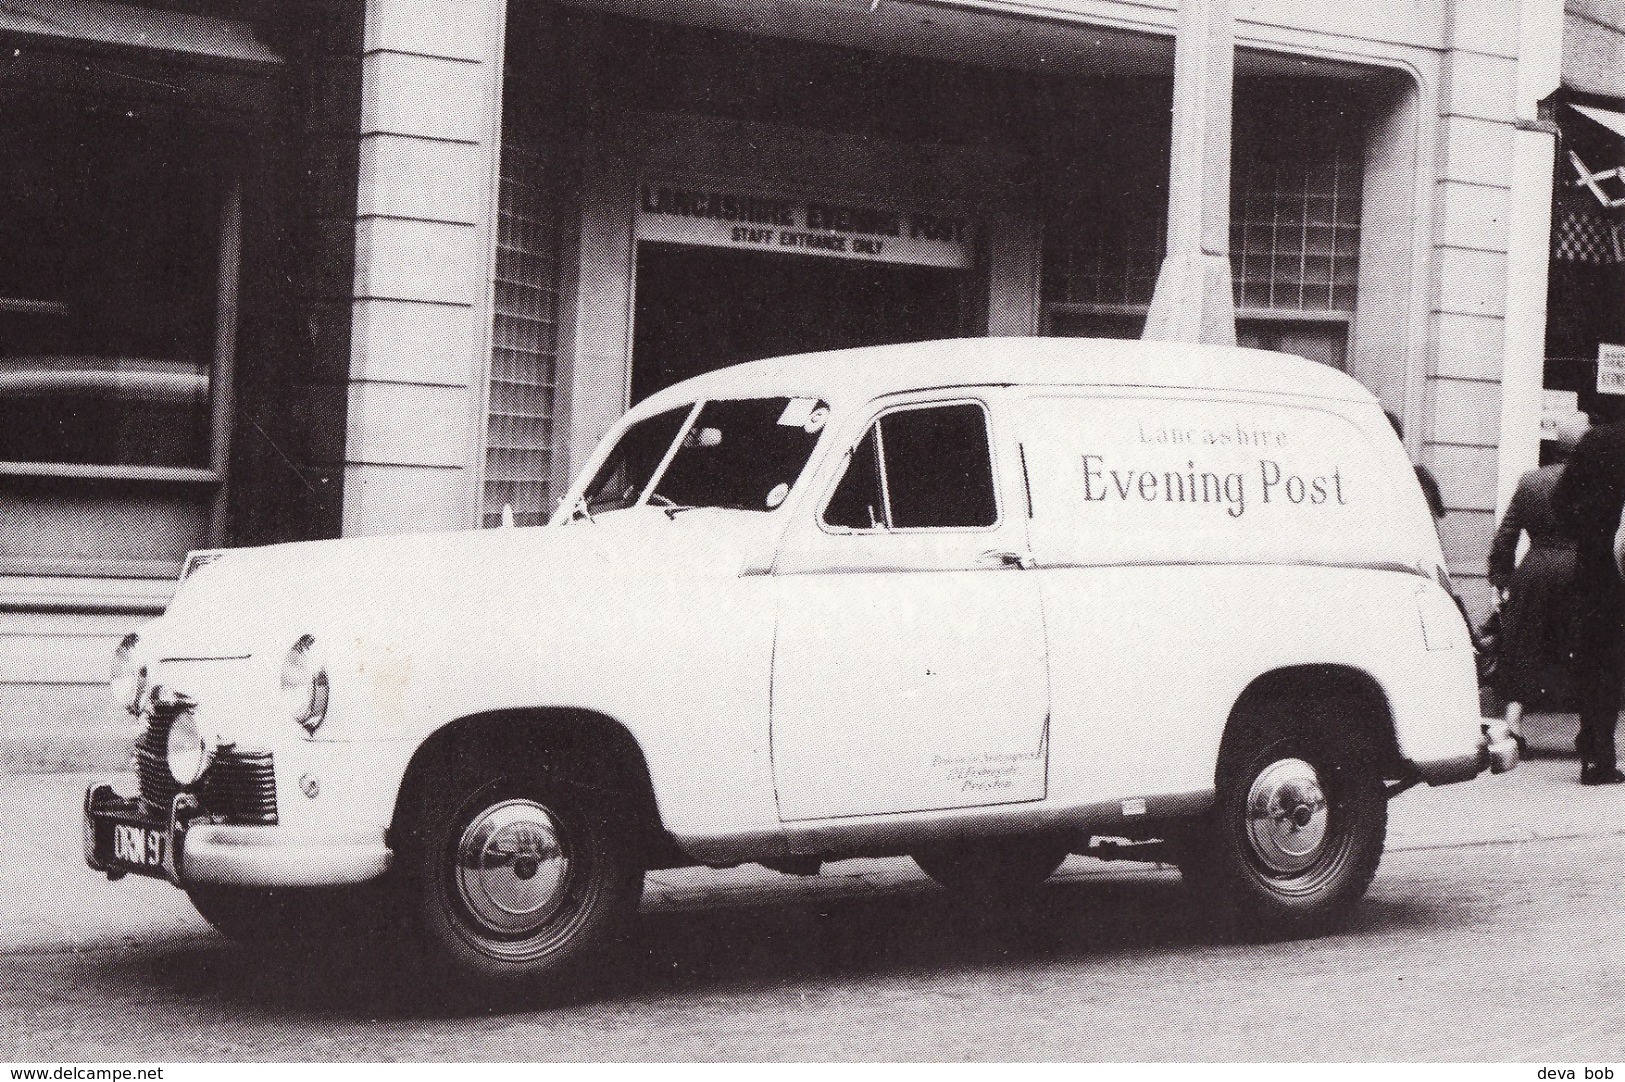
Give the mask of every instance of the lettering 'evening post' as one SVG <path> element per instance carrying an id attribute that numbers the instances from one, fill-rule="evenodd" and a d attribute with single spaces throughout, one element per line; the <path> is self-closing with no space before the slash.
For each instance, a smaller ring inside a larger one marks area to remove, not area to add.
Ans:
<path id="1" fill-rule="evenodd" d="M 1365 436 L 1342 416 L 1309 408 L 1260 403 L 1055 396 L 1031 401 L 1023 441 L 1033 492 L 1035 546 L 1051 550 L 1045 558 L 1082 563 L 1116 563 L 1292 560 L 1296 550 L 1339 553 L 1356 563 L 1394 528 L 1385 504 L 1389 494 Z"/>

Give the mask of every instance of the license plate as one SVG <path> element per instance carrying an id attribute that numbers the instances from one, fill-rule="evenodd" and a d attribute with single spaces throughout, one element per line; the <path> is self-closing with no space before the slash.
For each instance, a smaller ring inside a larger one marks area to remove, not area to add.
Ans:
<path id="1" fill-rule="evenodd" d="M 110 854 L 114 862 L 136 868 L 162 868 L 167 840 L 165 830 L 114 821 L 111 825 L 111 845 Z"/>

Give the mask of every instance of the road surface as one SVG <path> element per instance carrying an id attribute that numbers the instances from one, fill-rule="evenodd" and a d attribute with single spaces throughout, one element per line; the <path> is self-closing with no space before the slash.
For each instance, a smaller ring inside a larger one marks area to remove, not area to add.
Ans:
<path id="1" fill-rule="evenodd" d="M 1315 941 L 1253 945 L 1216 939 L 1170 870 L 1074 859 L 1026 911 L 997 913 L 957 901 L 923 880 L 906 860 L 845 862 L 814 879 L 792 879 L 749 868 L 722 873 L 664 872 L 652 876 L 631 964 L 607 993 L 592 1002 L 550 1010 L 520 1003 L 475 1013 L 447 1006 L 406 959 L 292 950 L 266 957 L 217 938 L 168 884 L 130 879 L 110 885 L 84 868 L 77 853 L 76 803 L 84 778 L 24 775 L 0 780 L 0 854 L 8 871 L 0 920 L 0 1061 L 380 1060 L 1469 1060 L 1616 1063 L 1625 1058 L 1625 791 L 1577 787 L 1573 762 L 1536 761 L 1503 778 L 1407 794 L 1394 804 L 1390 849 L 1369 898 L 1345 932 Z"/>

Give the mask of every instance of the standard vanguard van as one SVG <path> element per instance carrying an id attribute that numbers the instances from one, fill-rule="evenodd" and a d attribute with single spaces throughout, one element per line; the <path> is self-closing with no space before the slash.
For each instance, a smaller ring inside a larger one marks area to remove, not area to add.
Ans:
<path id="1" fill-rule="evenodd" d="M 94 785 L 85 797 L 86 858 L 94 869 L 170 878 L 225 933 L 246 938 L 307 934 L 359 884 L 381 889 L 407 909 L 415 938 L 452 977 L 557 989 L 589 976 L 636 909 L 644 872 L 666 866 L 752 862 L 807 875 L 831 859 L 907 854 L 943 886 L 987 898 L 1035 888 L 1071 853 L 1175 863 L 1200 897 L 1238 922 L 1272 933 L 1316 932 L 1340 921 L 1367 889 L 1383 850 L 1387 801 L 1415 783 L 1447 784 L 1516 765 L 1514 742 L 1479 720 L 1473 653 L 1412 468 L 1373 397 L 1341 372 L 1273 353 L 1130 342 L 974 339 L 793 357 L 726 368 L 664 390 L 638 405 L 607 436 L 547 527 L 286 545 L 200 556 L 166 615 L 120 646 L 114 693 L 142 723 L 137 791 Z"/>

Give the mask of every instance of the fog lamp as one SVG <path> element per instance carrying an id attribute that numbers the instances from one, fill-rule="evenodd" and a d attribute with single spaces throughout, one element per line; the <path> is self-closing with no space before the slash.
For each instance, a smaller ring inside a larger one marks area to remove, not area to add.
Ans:
<path id="1" fill-rule="evenodd" d="M 140 637 L 133 632 L 125 636 L 114 652 L 110 675 L 110 689 L 115 701 L 130 714 L 139 714 L 147 682 L 147 669 L 134 655 Z"/>
<path id="2" fill-rule="evenodd" d="M 215 752 L 214 742 L 202 735 L 192 710 L 185 710 L 176 717 L 170 727 L 167 743 L 167 758 L 170 771 L 175 780 L 183 786 L 189 786 L 197 782 L 208 769 L 213 760 Z"/>
<path id="3" fill-rule="evenodd" d="M 289 716 L 312 735 L 324 721 L 329 702 L 329 683 L 325 665 L 314 636 L 307 634 L 300 637 L 285 657 L 280 676 L 280 686 L 283 705 Z"/>

